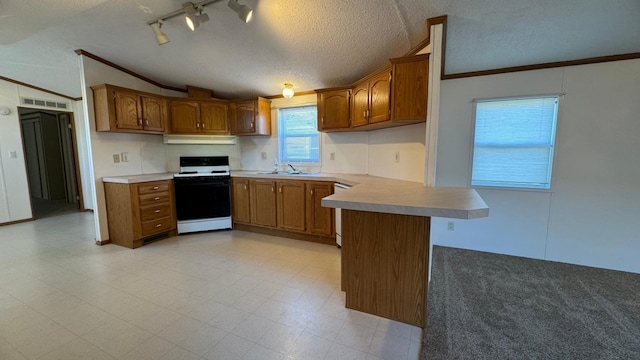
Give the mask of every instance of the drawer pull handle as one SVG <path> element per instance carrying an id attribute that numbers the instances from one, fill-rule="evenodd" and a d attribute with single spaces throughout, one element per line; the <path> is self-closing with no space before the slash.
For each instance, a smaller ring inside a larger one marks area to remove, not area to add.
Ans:
<path id="1" fill-rule="evenodd" d="M 155 197 L 154 200 L 158 200 L 161 198 L 159 197 Z"/>
<path id="2" fill-rule="evenodd" d="M 162 224 L 160 223 L 154 226 L 157 228 L 158 228 L 162 226 Z"/>
<path id="3" fill-rule="evenodd" d="M 154 186 L 153 188 L 154 190 L 158 190 L 160 188 L 158 186 Z"/>
<path id="4" fill-rule="evenodd" d="M 153 212 L 155 213 L 160 213 L 160 210 L 158 209 Z"/>

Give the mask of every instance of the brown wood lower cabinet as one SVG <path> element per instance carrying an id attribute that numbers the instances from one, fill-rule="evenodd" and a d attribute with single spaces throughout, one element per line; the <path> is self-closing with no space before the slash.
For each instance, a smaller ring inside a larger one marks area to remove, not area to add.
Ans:
<path id="1" fill-rule="evenodd" d="M 106 201 L 110 242 L 119 245 L 131 248 L 137 248 L 148 242 L 164 237 L 176 234 L 176 224 L 174 190 L 173 180 L 160 181 L 129 184 L 117 183 L 104 183 Z"/>
<path id="2" fill-rule="evenodd" d="M 333 182 L 324 182 L 316 181 L 233 178 L 232 183 L 234 228 L 244 230 L 260 232 L 275 235 L 330 244 L 335 244 L 334 215 L 334 209 L 321 207 L 321 198 L 333 194 Z"/>
<path id="3" fill-rule="evenodd" d="M 359 211 L 342 209 L 342 287 L 346 294 L 346 307 L 422 327 L 426 326 L 426 313 L 429 257 L 429 240 L 430 218 L 428 217 Z"/>

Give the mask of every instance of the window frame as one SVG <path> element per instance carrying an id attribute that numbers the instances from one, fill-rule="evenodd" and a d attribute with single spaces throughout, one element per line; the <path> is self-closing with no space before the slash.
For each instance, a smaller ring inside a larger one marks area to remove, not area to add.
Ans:
<path id="1" fill-rule="evenodd" d="M 297 166 L 309 166 L 314 167 L 321 166 L 322 160 L 322 139 L 321 135 L 322 133 L 318 131 L 317 126 L 317 118 L 315 124 L 315 130 L 318 136 L 318 161 L 291 161 L 283 160 L 282 156 L 283 150 L 283 142 L 282 140 L 286 137 L 283 134 L 283 123 L 281 120 L 281 111 L 286 109 L 310 107 L 315 107 L 317 112 L 317 103 L 309 103 L 305 104 L 298 104 L 287 106 L 277 107 L 277 143 L 278 151 L 277 155 L 278 163 L 285 164 L 291 164 Z"/>
<path id="2" fill-rule="evenodd" d="M 477 98 L 472 100 L 473 106 L 472 115 L 471 138 L 467 186 L 470 188 L 494 190 L 523 191 L 536 192 L 552 192 L 554 184 L 554 174 L 556 170 L 557 134 L 558 126 L 561 116 L 561 104 L 564 93 L 546 93 L 542 94 L 519 96 L 511 96 L 484 98 Z M 477 104 L 485 102 L 505 101 L 516 100 L 541 99 L 543 98 L 555 98 L 557 102 L 556 107 L 555 121 L 553 122 L 552 135 L 553 133 L 551 146 L 552 150 L 550 154 L 550 161 L 549 188 L 540 187 L 485 185 L 477 185 L 473 184 L 473 175 L 476 132 L 477 110 Z"/>

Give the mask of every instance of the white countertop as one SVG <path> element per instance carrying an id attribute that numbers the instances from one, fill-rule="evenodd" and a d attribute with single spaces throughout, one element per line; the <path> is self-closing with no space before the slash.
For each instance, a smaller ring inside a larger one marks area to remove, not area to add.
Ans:
<path id="1" fill-rule="evenodd" d="M 326 207 L 386 213 L 423 216 L 469 219 L 487 217 L 489 212 L 488 206 L 474 189 L 466 188 L 440 187 L 425 187 L 422 183 L 384 178 L 374 176 L 357 174 L 335 174 L 327 173 L 305 174 L 261 174 L 255 171 L 232 171 L 231 177 L 268 178 L 281 179 L 331 181 L 352 185 L 352 188 L 322 199 L 322 205 Z"/>
<path id="2" fill-rule="evenodd" d="M 158 173 L 154 174 L 134 175 L 127 176 L 123 176 L 103 177 L 102 180 L 103 182 L 114 183 L 121 183 L 128 184 L 146 182 L 166 180 L 172 180 L 174 173 Z"/>
<path id="3" fill-rule="evenodd" d="M 440 187 L 425 187 L 422 183 L 392 179 L 360 174 L 345 174 L 323 173 L 293 174 L 282 173 L 276 174 L 264 174 L 257 171 L 231 171 L 233 177 L 284 179 L 288 180 L 325 181 L 337 182 L 353 186 L 352 188 L 322 199 L 322 205 L 326 207 L 375 212 L 423 216 L 469 219 L 487 217 L 489 212 L 488 206 L 474 189 L 466 188 Z M 173 179 L 173 173 L 160 173 L 126 176 L 102 177 L 103 182 L 120 183 L 128 184 Z"/>

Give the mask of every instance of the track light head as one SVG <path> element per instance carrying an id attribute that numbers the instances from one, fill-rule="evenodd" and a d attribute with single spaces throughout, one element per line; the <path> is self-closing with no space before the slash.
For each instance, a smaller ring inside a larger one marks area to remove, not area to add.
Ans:
<path id="1" fill-rule="evenodd" d="M 163 20 L 158 20 L 158 21 L 151 24 L 150 25 L 150 26 L 154 32 L 158 45 L 162 45 L 167 43 L 170 42 L 170 41 L 167 35 L 161 31 L 162 21 Z"/>
<path id="2" fill-rule="evenodd" d="M 201 24 L 209 20 L 208 14 L 202 12 L 202 5 L 195 5 L 191 2 L 183 3 L 183 10 L 185 14 L 185 20 L 190 30 L 193 31 Z"/>
<path id="3" fill-rule="evenodd" d="M 245 5 L 242 5 L 237 2 L 237 0 L 229 0 L 228 4 L 228 8 L 229 7 L 235 11 L 238 15 L 240 19 L 247 23 L 251 20 L 253 11 L 254 10 Z"/>

